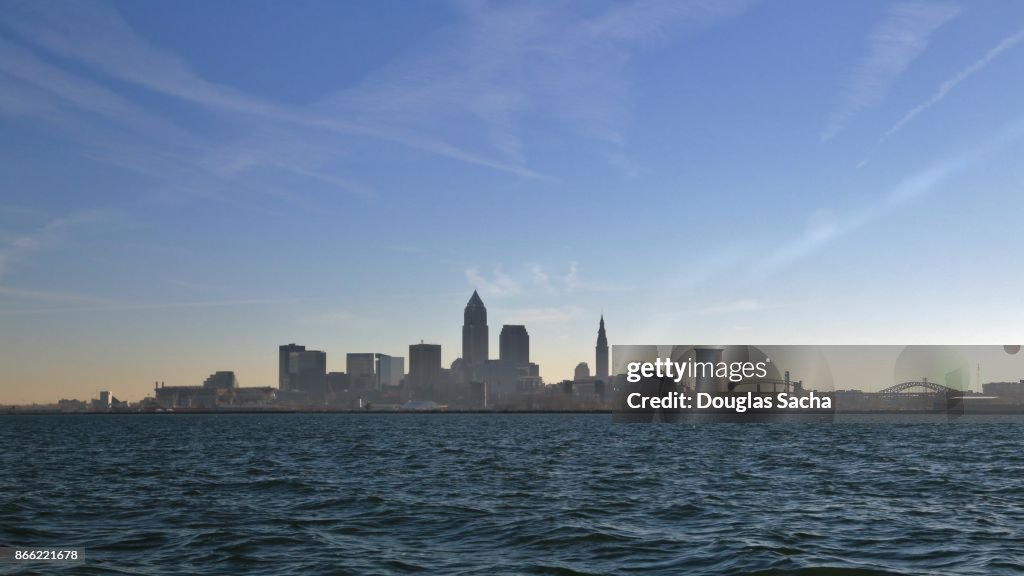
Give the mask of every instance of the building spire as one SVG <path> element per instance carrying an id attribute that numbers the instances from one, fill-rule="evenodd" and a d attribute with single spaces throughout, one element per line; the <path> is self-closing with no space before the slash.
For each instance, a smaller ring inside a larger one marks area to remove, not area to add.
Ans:
<path id="1" fill-rule="evenodd" d="M 465 308 L 464 313 L 462 356 L 471 365 L 479 367 L 486 363 L 489 357 L 488 351 L 489 345 L 488 339 L 487 310 L 477 291 L 475 289 Z"/>

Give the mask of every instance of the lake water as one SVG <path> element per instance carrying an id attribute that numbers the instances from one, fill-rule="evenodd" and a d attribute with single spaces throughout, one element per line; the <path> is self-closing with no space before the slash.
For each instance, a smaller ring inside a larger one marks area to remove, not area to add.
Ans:
<path id="1" fill-rule="evenodd" d="M 321 414 L 179 415 L 0 416 L 0 545 L 84 547 L 86 562 L 70 566 L 0 563 L 0 573 L 133 574 L 395 574 L 414 572 L 461 574 L 733 574 L 998 574 L 1024 571 L 1024 421 L 1020 418 L 963 418 L 956 423 L 876 419 L 862 424 L 613 424 L 609 415 Z"/>

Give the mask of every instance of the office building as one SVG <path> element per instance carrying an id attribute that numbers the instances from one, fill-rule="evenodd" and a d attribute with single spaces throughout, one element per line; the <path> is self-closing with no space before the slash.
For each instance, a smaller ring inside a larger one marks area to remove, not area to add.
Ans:
<path id="1" fill-rule="evenodd" d="M 279 346 L 279 389 L 282 391 L 287 391 L 292 389 L 292 383 L 290 379 L 290 359 L 292 353 L 305 351 L 305 347 L 293 343 Z"/>
<path id="2" fill-rule="evenodd" d="M 524 366 L 529 364 L 529 336 L 524 325 L 504 325 L 499 336 L 499 359 L 503 362 L 511 366 Z"/>
<path id="3" fill-rule="evenodd" d="M 590 372 L 588 364 L 585 362 L 580 362 L 576 367 L 574 373 L 574 381 L 584 381 L 590 379 Z"/>
<path id="4" fill-rule="evenodd" d="M 464 310 L 464 319 L 462 345 L 462 356 L 471 366 L 482 366 L 489 358 L 489 348 L 487 317 L 487 310 L 477 292 L 474 291 Z"/>
<path id="5" fill-rule="evenodd" d="M 377 390 L 385 390 L 399 387 L 405 374 L 404 371 L 405 366 L 403 357 L 397 357 L 379 353 L 375 355 L 377 360 Z"/>
<path id="6" fill-rule="evenodd" d="M 304 350 L 290 353 L 289 374 L 290 390 L 304 392 L 313 400 L 322 400 L 326 390 L 326 353 L 322 351 L 310 350 Z"/>
<path id="7" fill-rule="evenodd" d="M 349 383 L 353 390 L 371 390 L 375 389 L 377 384 L 375 354 L 373 353 L 348 353 L 346 357 L 346 369 L 349 379 Z"/>
<path id="8" fill-rule="evenodd" d="M 420 344 L 409 345 L 409 373 L 407 381 L 410 389 L 416 392 L 432 392 L 437 390 L 441 382 L 442 375 L 441 358 L 441 344 L 426 344 L 421 342 Z"/>

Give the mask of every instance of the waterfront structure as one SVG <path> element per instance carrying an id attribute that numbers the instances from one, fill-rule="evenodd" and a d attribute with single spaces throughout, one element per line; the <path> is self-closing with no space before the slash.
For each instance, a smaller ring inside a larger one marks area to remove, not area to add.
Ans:
<path id="1" fill-rule="evenodd" d="M 462 339 L 462 356 L 472 367 L 479 367 L 486 363 L 489 358 L 489 348 L 487 317 L 487 309 L 475 289 L 464 310 L 464 319 Z"/>
<path id="2" fill-rule="evenodd" d="M 1003 401 L 1007 401 L 1024 402 L 1024 379 L 1017 382 L 989 382 L 983 384 L 983 391 L 984 395 L 997 397 Z"/>
<path id="3" fill-rule="evenodd" d="M 203 384 L 203 388 L 226 389 L 233 389 L 239 387 L 238 381 L 233 371 L 217 371 L 206 379 Z"/>
<path id="4" fill-rule="evenodd" d="M 90 407 L 92 403 L 81 400 L 63 398 L 57 402 L 58 411 L 67 412 L 82 412 L 87 411 Z"/>
<path id="5" fill-rule="evenodd" d="M 468 403 L 470 407 L 481 409 L 489 409 L 488 398 L 488 385 L 484 382 L 477 381 L 469 383 Z"/>
<path id="6" fill-rule="evenodd" d="M 537 391 L 543 387 L 543 382 L 539 374 L 539 366 L 533 362 L 518 366 L 502 360 L 491 360 L 475 370 L 475 380 L 487 383 L 488 397 L 492 402 L 509 401 L 517 397 Z"/>
<path id="7" fill-rule="evenodd" d="M 530 364 L 529 355 L 529 336 L 527 331 L 523 325 L 504 325 L 499 336 L 499 359 L 503 362 L 514 367 L 524 366 Z"/>
<path id="8" fill-rule="evenodd" d="M 600 320 L 599 328 L 596 347 L 596 361 L 594 378 L 607 382 L 609 374 L 609 350 L 605 327 L 604 319 L 602 314 Z"/>
<path id="9" fill-rule="evenodd" d="M 241 387 L 233 371 L 219 371 L 206 378 L 202 386 L 167 386 L 162 382 L 155 383 L 154 394 L 154 402 L 157 407 L 168 409 L 214 409 L 222 407 L 268 406 L 277 401 L 276 390 L 272 387 Z"/>
<path id="10" fill-rule="evenodd" d="M 161 408 L 170 409 L 186 408 L 197 409 L 207 409 L 214 408 L 217 404 L 217 396 L 218 390 L 201 386 L 167 386 L 162 382 L 154 389 L 155 404 Z"/>
<path id="11" fill-rule="evenodd" d="M 94 411 L 102 411 L 119 410 L 128 408 L 128 403 L 125 401 L 120 401 L 109 391 L 100 391 L 97 399 L 93 399 L 91 402 L 91 406 Z"/>

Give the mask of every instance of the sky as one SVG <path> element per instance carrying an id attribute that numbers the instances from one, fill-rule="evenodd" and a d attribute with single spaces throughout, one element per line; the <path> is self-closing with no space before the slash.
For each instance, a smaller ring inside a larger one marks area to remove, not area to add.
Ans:
<path id="1" fill-rule="evenodd" d="M 603 312 L 611 344 L 675 343 L 800 344 L 1021 344 L 1024 228 L 1024 4 L 1017 2 L 640 1 L 636 2 L 162 1 L 108 3 L 6 0 L 0 21 L 0 403 L 50 402 L 109 390 L 120 399 L 141 400 L 157 381 L 194 386 L 216 370 L 234 370 L 243 386 L 277 385 L 277 345 L 294 342 L 327 352 L 328 370 L 344 371 L 348 351 L 407 355 L 409 343 L 440 343 L 446 365 L 460 355 L 462 309 L 475 288 L 488 307 L 492 358 L 502 324 L 526 324 L 532 356 L 548 383 L 571 377 L 577 362 L 593 363 L 598 319 Z"/>

